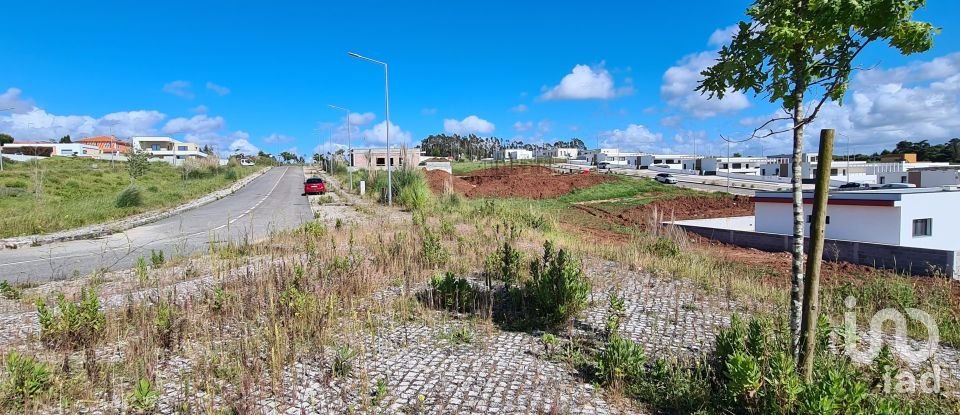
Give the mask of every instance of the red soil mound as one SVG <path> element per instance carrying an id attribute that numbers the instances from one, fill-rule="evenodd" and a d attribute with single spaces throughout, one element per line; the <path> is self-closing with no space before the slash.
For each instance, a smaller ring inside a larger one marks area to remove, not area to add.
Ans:
<path id="1" fill-rule="evenodd" d="M 578 209 L 611 222 L 627 226 L 634 226 L 645 230 L 656 223 L 673 220 L 699 219 L 738 216 L 749 216 L 754 214 L 753 202 L 749 197 L 743 196 L 721 197 L 695 197 L 685 196 L 679 198 L 660 200 L 644 205 L 615 212 L 600 207 L 587 204 L 573 205 Z"/>
<path id="2" fill-rule="evenodd" d="M 590 174 L 559 174 L 546 167 L 538 166 L 508 166 L 479 170 L 462 177 L 452 176 L 442 171 L 428 171 L 427 176 L 430 187 L 437 195 L 449 188 L 470 198 L 492 197 L 503 198 L 526 198 L 541 199 L 557 197 L 575 190 L 614 180 L 604 175 Z"/>
<path id="3" fill-rule="evenodd" d="M 441 170 L 426 171 L 428 183 L 431 189 L 434 193 L 439 195 L 444 193 L 448 189 L 457 193 L 466 194 L 474 188 L 472 184 L 458 177 L 453 176 L 446 172 Z"/>

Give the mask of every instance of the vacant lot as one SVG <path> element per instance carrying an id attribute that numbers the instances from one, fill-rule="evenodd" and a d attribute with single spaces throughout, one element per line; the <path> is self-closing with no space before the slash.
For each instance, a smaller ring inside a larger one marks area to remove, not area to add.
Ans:
<path id="1" fill-rule="evenodd" d="M 6 163 L 4 172 L 0 173 L 0 238 L 53 232 L 107 221 L 154 209 L 171 207 L 227 186 L 242 177 L 256 171 L 256 167 L 205 168 L 189 170 L 173 167 L 165 163 L 149 163 L 143 175 L 134 180 L 130 176 L 126 163 L 70 158 L 52 158 L 36 162 Z M 121 192 L 132 184 L 140 190 L 140 203 L 127 207 L 118 207 L 117 199 Z"/>

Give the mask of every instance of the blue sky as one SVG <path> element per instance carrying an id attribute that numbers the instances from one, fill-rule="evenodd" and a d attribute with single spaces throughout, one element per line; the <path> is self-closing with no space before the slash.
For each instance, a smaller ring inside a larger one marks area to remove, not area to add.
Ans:
<path id="1" fill-rule="evenodd" d="M 728 28 L 742 18 L 747 1 L 703 2 L 542 2 L 302 2 L 66 2 L 41 0 L 5 3 L 5 34 L 0 43 L 0 107 L 15 109 L 0 114 L 0 128 L 22 141 L 60 136 L 162 134 L 216 146 L 221 151 L 236 148 L 274 152 L 291 149 L 302 154 L 331 149 L 345 142 L 344 115 L 327 107 L 331 103 L 352 109 L 354 147 L 382 144 L 384 121 L 382 67 L 347 56 L 353 51 L 390 63 L 391 141 L 414 144 L 431 133 L 458 132 L 537 142 L 579 137 L 589 144 L 655 152 L 721 153 L 720 135 L 743 136 L 777 108 L 754 97 L 734 95 L 722 101 L 708 101 L 693 92 L 699 71 L 728 37 Z M 949 24 L 960 20 L 960 3 L 935 0 L 917 16 L 944 28 L 931 52 L 903 57 L 880 43 L 865 51 L 859 62 L 872 69 L 856 77 L 843 107 L 829 106 L 815 127 L 832 127 L 858 151 L 873 151 L 905 138 L 940 141 L 960 134 L 960 36 Z M 739 146 L 738 151 L 767 154 L 788 151 L 787 137 L 773 137 Z"/>

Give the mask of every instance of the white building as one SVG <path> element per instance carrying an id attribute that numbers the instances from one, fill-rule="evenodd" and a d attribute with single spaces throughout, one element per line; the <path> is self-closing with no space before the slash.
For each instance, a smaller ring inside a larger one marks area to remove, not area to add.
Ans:
<path id="1" fill-rule="evenodd" d="M 551 157 L 557 159 L 565 159 L 565 160 L 577 158 L 579 154 L 579 149 L 575 148 L 564 148 L 558 147 L 552 149 Z"/>
<path id="2" fill-rule="evenodd" d="M 827 213 L 826 238 L 831 239 L 946 250 L 960 250 L 960 217 L 953 212 L 960 203 L 960 192 L 950 188 L 914 188 L 907 189 L 873 190 L 829 193 Z M 755 231 L 760 232 L 789 235 L 793 233 L 792 194 L 788 192 L 759 192 L 755 197 Z M 806 193 L 804 205 L 808 235 L 813 199 L 813 193 Z"/>
<path id="3" fill-rule="evenodd" d="M 98 156 L 102 153 L 97 146 L 79 143 L 38 143 L 24 142 L 22 143 L 12 143 L 3 145 L 3 153 L 8 154 L 15 154 L 48 157 L 94 157 Z"/>
<path id="4" fill-rule="evenodd" d="M 163 161 L 175 165 L 181 165 L 186 159 L 207 158 L 207 154 L 201 151 L 198 145 L 194 143 L 184 142 L 168 137 L 152 136 L 137 136 L 132 138 L 133 149 L 146 152 L 150 154 L 151 161 Z"/>
<path id="5" fill-rule="evenodd" d="M 702 156 L 682 155 L 654 154 L 643 154 L 638 157 L 636 166 L 640 169 L 647 169 L 652 166 L 674 169 L 698 170 L 698 165 L 697 161 L 702 159 Z"/>
<path id="6" fill-rule="evenodd" d="M 872 184 L 876 183 L 877 179 L 875 175 L 867 173 L 868 163 L 864 161 L 849 161 L 833 160 L 831 164 L 830 178 L 831 182 L 852 182 Z M 790 158 L 770 159 L 770 163 L 760 166 L 759 171 L 760 176 L 774 176 L 786 178 L 792 178 L 793 174 L 791 166 L 792 162 Z M 818 155 L 814 153 L 805 153 L 802 158 L 801 171 L 801 179 L 805 181 L 815 180 L 819 164 Z"/>
<path id="7" fill-rule="evenodd" d="M 503 160 L 529 160 L 534 158 L 534 155 L 532 151 L 524 149 L 503 149 Z"/>
<path id="8" fill-rule="evenodd" d="M 954 165 L 952 166 L 928 167 L 909 169 L 907 173 L 908 177 L 907 183 L 913 184 L 917 186 L 926 188 L 931 187 L 953 186 L 960 185 L 960 165 Z"/>
<path id="9" fill-rule="evenodd" d="M 749 175 L 760 175 L 760 166 L 769 164 L 770 159 L 759 157 L 706 157 L 701 160 L 702 172 L 705 175 L 716 175 L 719 173 L 725 173 Z"/>

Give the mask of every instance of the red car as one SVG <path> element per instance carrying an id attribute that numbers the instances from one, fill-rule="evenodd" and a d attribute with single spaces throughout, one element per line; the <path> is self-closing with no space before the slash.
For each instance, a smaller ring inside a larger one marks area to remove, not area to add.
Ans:
<path id="1" fill-rule="evenodd" d="M 304 195 L 314 194 L 318 194 L 323 195 L 326 191 L 325 184 L 321 178 L 314 177 L 307 179 L 304 183 Z"/>

